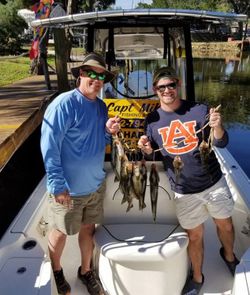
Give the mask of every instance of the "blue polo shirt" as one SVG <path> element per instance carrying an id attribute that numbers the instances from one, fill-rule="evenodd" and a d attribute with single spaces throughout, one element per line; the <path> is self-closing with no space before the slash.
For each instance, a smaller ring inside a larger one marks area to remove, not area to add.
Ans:
<path id="1" fill-rule="evenodd" d="M 110 137 L 106 132 L 105 126 L 108 119 L 106 104 L 98 98 L 91 100 L 84 96 L 78 89 L 61 94 L 48 106 L 43 119 L 41 131 L 41 149 L 47 176 L 47 188 L 49 192 L 56 195 L 68 189 L 71 196 L 80 196 L 89 194 L 96 191 L 103 181 L 105 177 L 104 165 L 105 149 L 106 144 Z"/>

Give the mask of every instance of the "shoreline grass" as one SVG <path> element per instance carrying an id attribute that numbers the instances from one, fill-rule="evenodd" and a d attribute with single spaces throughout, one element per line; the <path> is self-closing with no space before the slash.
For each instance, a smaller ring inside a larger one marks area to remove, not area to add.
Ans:
<path id="1" fill-rule="evenodd" d="M 0 74 L 0 87 L 8 85 L 20 80 L 28 77 L 32 75 L 29 73 L 30 67 L 30 61 L 29 57 L 18 57 L 16 58 L 12 58 L 0 59 L 0 69 L 1 67 Z"/>
<path id="2" fill-rule="evenodd" d="M 30 72 L 30 67 L 31 61 L 29 57 L 25 57 L 21 56 L 23 57 L 15 57 L 17 58 L 11 57 L 12 58 L 5 57 L 7 58 L 1 57 L 0 60 L 0 87 L 6 86 L 23 79 L 32 76 Z M 49 56 L 48 60 L 49 64 L 54 65 L 54 58 Z"/>

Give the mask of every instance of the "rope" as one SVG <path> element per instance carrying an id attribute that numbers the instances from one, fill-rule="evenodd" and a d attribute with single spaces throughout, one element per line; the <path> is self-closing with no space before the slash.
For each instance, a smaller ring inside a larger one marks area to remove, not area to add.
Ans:
<path id="1" fill-rule="evenodd" d="M 172 233 L 174 233 L 179 226 L 179 224 L 177 224 L 174 228 L 169 234 L 170 235 L 166 235 L 168 236 L 163 238 L 164 239 L 153 241 L 146 241 L 148 240 L 140 241 L 134 240 L 134 241 L 132 240 L 128 241 L 120 239 L 113 235 L 109 229 L 104 225 L 102 225 L 107 232 L 109 233 L 112 238 L 120 242 L 135 243 L 158 243 L 162 242 L 170 237 Z"/>

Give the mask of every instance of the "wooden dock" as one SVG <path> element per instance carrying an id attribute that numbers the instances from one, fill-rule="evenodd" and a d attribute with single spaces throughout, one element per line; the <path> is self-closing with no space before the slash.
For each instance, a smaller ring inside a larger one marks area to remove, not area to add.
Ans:
<path id="1" fill-rule="evenodd" d="M 194 42 L 192 43 L 192 47 L 193 55 L 211 56 L 218 55 L 222 53 L 229 55 L 233 55 L 240 54 L 241 51 L 249 51 L 250 49 L 250 41 L 248 40 L 243 40 L 245 41 L 239 40 L 230 40 L 226 42 Z"/>
<path id="2" fill-rule="evenodd" d="M 47 90 L 43 76 L 38 75 L 27 78 L 5 87 L 0 87 L 0 171 L 2 170 L 11 157 L 15 152 L 29 136 L 40 124 L 42 120 L 44 112 L 49 102 L 57 95 L 56 84 L 56 76 L 50 76 L 51 81 L 52 90 Z"/>

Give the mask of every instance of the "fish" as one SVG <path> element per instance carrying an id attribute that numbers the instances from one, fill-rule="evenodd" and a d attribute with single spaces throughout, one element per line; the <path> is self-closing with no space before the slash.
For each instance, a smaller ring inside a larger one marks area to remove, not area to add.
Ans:
<path id="1" fill-rule="evenodd" d="M 180 182 L 179 181 L 180 174 L 182 169 L 184 165 L 183 160 L 182 162 L 180 155 L 179 157 L 178 155 L 174 157 L 173 164 L 175 174 L 176 178 L 176 183 Z"/>
<path id="2" fill-rule="evenodd" d="M 202 140 L 201 144 L 199 146 L 200 155 L 201 159 L 203 165 L 205 166 L 207 165 L 210 151 L 210 147 L 209 143 L 208 143 L 204 140 Z"/>
<path id="3" fill-rule="evenodd" d="M 147 180 L 147 169 L 145 164 L 145 160 L 144 162 L 136 163 L 133 164 L 132 183 L 133 187 L 133 191 L 135 195 L 135 199 L 136 197 L 139 201 L 139 210 L 143 210 L 146 206 L 145 201 L 146 182 Z"/>
<path id="4" fill-rule="evenodd" d="M 119 170 L 118 172 L 119 167 L 117 167 L 118 152 L 117 143 L 117 138 L 113 136 L 112 138 L 111 151 L 111 165 L 115 174 L 115 180 L 116 182 L 119 178 Z"/>
<path id="5" fill-rule="evenodd" d="M 127 187 L 128 193 L 126 197 L 127 197 L 127 200 L 128 204 L 126 212 L 128 212 L 133 206 L 133 199 L 136 197 L 133 190 L 132 185 L 133 166 L 132 163 L 129 163 L 127 167 L 128 179 L 128 185 Z"/>
<path id="6" fill-rule="evenodd" d="M 212 150 L 213 132 L 213 128 L 211 128 L 210 131 L 209 136 L 207 141 L 206 142 L 205 137 L 204 130 L 202 130 L 202 140 L 200 145 L 199 146 L 199 150 L 202 164 L 207 167 L 208 163 L 209 155 Z"/>
<path id="7" fill-rule="evenodd" d="M 112 142 L 111 161 L 111 165 L 115 174 L 115 178 L 114 180 L 115 182 L 120 180 L 121 163 L 121 159 L 125 153 L 121 142 L 117 136 L 113 136 L 115 137 L 112 137 Z"/>
<path id="8" fill-rule="evenodd" d="M 136 162 L 137 163 L 133 163 L 132 168 L 132 185 L 133 191 L 135 195 L 135 197 L 139 200 L 141 192 L 141 181 L 139 164 Z"/>
<path id="9" fill-rule="evenodd" d="M 128 185 L 129 180 L 128 167 L 129 163 L 128 159 L 126 155 L 125 155 L 121 157 L 121 164 L 120 177 L 119 188 L 123 195 L 123 200 L 122 198 L 121 204 L 125 203 L 128 199 L 129 190 Z"/>
<path id="10" fill-rule="evenodd" d="M 130 162 L 128 160 L 126 155 L 124 155 L 121 160 L 121 175 L 120 180 L 119 187 L 123 195 L 123 197 L 121 203 L 122 204 L 127 202 L 128 204 L 126 211 L 127 213 L 133 206 L 133 199 L 137 197 L 136 196 L 133 189 L 132 177 L 133 175 L 133 164 Z"/>
<path id="11" fill-rule="evenodd" d="M 150 189 L 151 207 L 153 216 L 153 220 L 156 221 L 157 202 L 158 198 L 158 190 L 160 178 L 156 167 L 156 164 L 152 163 L 151 166 L 150 174 L 149 178 L 150 184 Z"/>
<path id="12" fill-rule="evenodd" d="M 147 184 L 147 171 L 146 162 L 143 158 L 143 160 L 141 160 L 140 166 L 141 184 L 141 194 L 139 200 L 139 210 L 143 210 L 146 206 L 145 201 L 145 196 Z"/>

